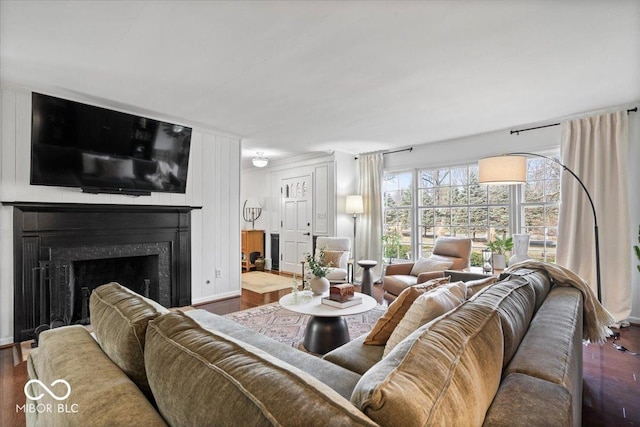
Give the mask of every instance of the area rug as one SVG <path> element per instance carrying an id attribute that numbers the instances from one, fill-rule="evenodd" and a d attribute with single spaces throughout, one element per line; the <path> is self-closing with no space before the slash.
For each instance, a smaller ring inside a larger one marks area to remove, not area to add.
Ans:
<path id="1" fill-rule="evenodd" d="M 297 348 L 303 339 L 306 326 L 310 316 L 292 312 L 282 307 L 277 302 L 229 314 L 224 316 L 275 340 Z M 368 312 L 345 317 L 352 340 L 359 336 L 369 332 L 377 320 L 386 311 L 385 307 L 379 305 Z"/>
<path id="2" fill-rule="evenodd" d="M 242 284 L 242 288 L 250 291 L 262 294 L 286 289 L 291 287 L 293 279 L 292 277 L 278 275 L 264 272 L 255 271 L 241 274 Z"/>

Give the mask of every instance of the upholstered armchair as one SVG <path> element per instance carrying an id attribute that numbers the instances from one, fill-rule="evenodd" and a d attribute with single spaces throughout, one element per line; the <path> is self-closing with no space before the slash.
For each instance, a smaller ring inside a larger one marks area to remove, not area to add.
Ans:
<path id="1" fill-rule="evenodd" d="M 421 258 L 414 263 L 407 263 L 391 264 L 387 266 L 383 280 L 384 298 L 392 302 L 406 287 L 426 282 L 434 278 L 443 277 L 445 270 L 453 270 L 466 271 L 470 268 L 471 245 L 471 239 L 466 238 L 441 237 L 436 240 L 432 254 L 429 258 Z"/>
<path id="2" fill-rule="evenodd" d="M 325 257 L 325 265 L 330 263 L 329 272 L 326 277 L 331 282 L 343 282 L 347 281 L 347 265 L 350 257 L 351 243 L 351 239 L 344 237 L 317 237 L 316 244 L 315 257 L 319 256 L 320 249 L 324 249 Z"/>

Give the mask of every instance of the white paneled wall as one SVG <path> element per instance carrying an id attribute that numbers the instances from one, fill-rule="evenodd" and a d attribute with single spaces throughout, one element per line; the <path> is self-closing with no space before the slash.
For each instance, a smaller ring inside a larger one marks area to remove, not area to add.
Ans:
<path id="1" fill-rule="evenodd" d="M 12 202 L 82 203 L 191 206 L 197 208 L 192 211 L 192 302 L 197 303 L 240 294 L 240 220 L 238 215 L 240 191 L 240 138 L 220 135 L 205 129 L 193 128 L 186 194 L 154 193 L 150 196 L 136 197 L 121 195 L 83 193 L 77 188 L 68 188 L 30 185 L 31 111 L 31 90 L 3 86 L 1 90 L 2 104 L 1 116 L 0 173 L 0 297 L 0 345 L 11 343 L 13 339 L 13 208 L 5 204 Z M 217 268 L 221 272 L 218 278 L 215 274 Z"/>

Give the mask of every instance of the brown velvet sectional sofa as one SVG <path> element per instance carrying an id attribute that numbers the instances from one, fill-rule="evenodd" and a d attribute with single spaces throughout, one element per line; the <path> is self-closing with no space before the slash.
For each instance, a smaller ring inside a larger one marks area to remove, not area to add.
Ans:
<path id="1" fill-rule="evenodd" d="M 29 382 L 29 395 L 43 397 L 34 404 L 53 405 L 54 410 L 27 413 L 27 425 L 89 425 L 256 426 L 267 425 L 302 426 L 527 425 L 577 426 L 581 424 L 582 384 L 582 295 L 575 288 L 554 286 L 545 272 L 523 270 L 481 291 L 459 306 L 418 329 L 382 358 L 384 346 L 365 345 L 362 336 L 320 358 L 277 342 L 222 317 L 200 310 L 173 313 L 113 283 L 97 288 L 91 296 L 92 323 L 97 341 L 81 326 L 65 327 L 42 333 L 39 348 L 31 353 L 28 362 L 29 377 L 41 382 Z M 72 392 L 64 402 L 57 401 L 40 386 L 51 384 L 58 379 L 66 379 Z M 76 411 L 56 411 L 55 405 L 63 403 Z"/>

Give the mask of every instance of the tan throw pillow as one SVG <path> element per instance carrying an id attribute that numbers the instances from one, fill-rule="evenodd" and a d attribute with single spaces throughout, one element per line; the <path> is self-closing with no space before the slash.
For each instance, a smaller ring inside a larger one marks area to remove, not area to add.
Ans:
<path id="1" fill-rule="evenodd" d="M 402 425 L 429 426 L 481 426 L 501 382 L 503 351 L 503 337 L 498 313 L 489 307 L 476 305 L 473 301 L 469 301 L 419 329 L 396 347 L 390 355 L 377 363 L 364 374 L 352 393 L 351 402 L 365 414 L 381 426 Z"/>
<path id="2" fill-rule="evenodd" d="M 470 299 L 474 295 L 478 293 L 481 290 L 497 281 L 497 276 L 491 276 L 482 279 L 472 280 L 465 283 L 466 287 L 466 299 Z"/>
<path id="3" fill-rule="evenodd" d="M 428 291 L 444 284 L 449 283 L 450 276 L 430 280 L 424 283 L 406 288 L 400 294 L 390 305 L 385 313 L 378 320 L 364 341 L 364 345 L 385 345 L 398 324 L 405 315 L 413 303 L 419 296 Z"/>
<path id="4" fill-rule="evenodd" d="M 325 250 L 324 252 L 323 265 L 335 268 L 340 268 L 341 263 L 340 262 L 343 255 L 346 251 L 337 251 Z"/>
<path id="5" fill-rule="evenodd" d="M 392 333 L 386 344 L 383 356 L 384 357 L 404 339 L 420 327 L 458 306 L 465 301 L 466 287 L 463 282 L 457 282 L 440 286 L 419 296 L 413 303 Z"/>
<path id="6" fill-rule="evenodd" d="M 410 274 L 417 277 L 421 273 L 435 271 L 442 271 L 446 270 L 452 266 L 454 262 L 446 261 L 438 261 L 421 257 L 413 264 Z"/>

